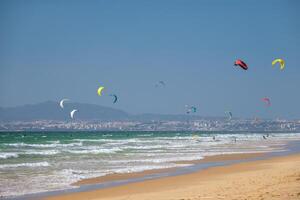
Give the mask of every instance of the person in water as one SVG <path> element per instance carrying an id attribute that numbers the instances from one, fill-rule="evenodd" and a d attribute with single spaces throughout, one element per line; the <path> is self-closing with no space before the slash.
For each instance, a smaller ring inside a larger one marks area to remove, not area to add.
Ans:
<path id="1" fill-rule="evenodd" d="M 263 139 L 267 140 L 265 139 L 267 139 L 265 135 L 263 135 Z"/>

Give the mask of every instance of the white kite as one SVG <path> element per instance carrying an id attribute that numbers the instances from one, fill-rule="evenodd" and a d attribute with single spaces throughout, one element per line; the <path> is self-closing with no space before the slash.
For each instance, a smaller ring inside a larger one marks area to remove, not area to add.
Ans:
<path id="1" fill-rule="evenodd" d="M 73 120 L 74 118 L 74 116 L 75 112 L 79 111 L 75 109 L 70 112 L 70 116 Z"/>
<path id="2" fill-rule="evenodd" d="M 62 109 L 64 108 L 64 102 L 67 101 L 71 101 L 68 99 L 62 99 L 59 104 Z"/>

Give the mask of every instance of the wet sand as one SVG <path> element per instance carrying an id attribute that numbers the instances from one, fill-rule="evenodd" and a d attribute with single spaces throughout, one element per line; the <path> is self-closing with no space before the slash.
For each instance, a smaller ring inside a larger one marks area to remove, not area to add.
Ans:
<path id="1" fill-rule="evenodd" d="M 178 168 L 169 168 L 165 169 L 162 169 L 148 170 L 140 172 L 132 173 L 122 173 L 110 174 L 105 176 L 93 178 L 85 179 L 79 181 L 73 184 L 74 185 L 78 186 L 83 185 L 95 184 L 113 181 L 120 180 L 126 180 L 130 179 L 143 177 L 147 175 L 154 174 L 158 174 L 166 172 L 171 172 L 176 170 Z M 254 158 L 264 155 L 263 153 L 248 153 L 244 154 L 231 154 L 217 155 L 205 157 L 205 158 L 200 160 L 186 161 L 175 162 L 175 163 L 180 164 L 197 164 L 211 162 L 217 162 L 235 160 L 242 160 Z"/>
<path id="2" fill-rule="evenodd" d="M 295 200 L 300 198 L 300 154 L 294 154 L 294 155 L 275 157 L 264 160 L 260 160 L 248 162 L 244 162 L 227 166 L 213 167 L 193 173 L 182 175 L 168 177 L 123 185 L 114 187 L 83 192 L 78 192 L 47 197 L 47 200 L 71 200 L 91 199 L 100 200 L 104 199 L 109 200 L 125 199 L 136 200 L 191 200 L 214 199 L 238 199 L 249 200 L 288 199 Z M 222 155 L 224 156 L 208 157 L 207 159 L 217 160 L 224 159 L 239 159 L 237 155 Z M 96 183 L 94 178 L 76 184 L 85 184 Z M 115 178 L 129 178 L 130 174 Z M 138 173 L 134 175 L 142 176 L 143 174 Z M 107 177 L 108 180 L 113 177 Z M 232 156 L 235 158 L 230 158 Z"/>

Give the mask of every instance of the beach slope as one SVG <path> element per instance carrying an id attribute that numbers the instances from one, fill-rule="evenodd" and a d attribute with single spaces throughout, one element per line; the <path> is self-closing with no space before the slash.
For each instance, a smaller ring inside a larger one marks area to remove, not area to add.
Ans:
<path id="1" fill-rule="evenodd" d="M 239 163 L 228 166 L 214 167 L 194 173 L 189 174 L 158 179 L 124 185 L 115 187 L 84 192 L 73 193 L 49 197 L 45 198 L 48 200 L 79 200 L 83 199 L 106 200 L 157 200 L 192 200 L 215 199 L 270 200 L 269 199 L 300 200 L 300 154 L 293 155 L 270 158 L 271 159 Z"/>

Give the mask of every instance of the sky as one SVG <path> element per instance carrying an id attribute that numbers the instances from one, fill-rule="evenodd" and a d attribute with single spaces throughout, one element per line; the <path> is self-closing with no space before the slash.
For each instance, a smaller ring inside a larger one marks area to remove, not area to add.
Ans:
<path id="1" fill-rule="evenodd" d="M 197 105 L 199 115 L 208 116 L 223 116 L 225 111 L 230 110 L 237 117 L 291 118 L 300 119 L 300 70 L 299 66 L 300 58 L 300 0 L 243 0 L 162 0 L 147 1 L 143 0 L 105 0 L 92 1 L 64 0 L 1 0 L 0 8 L 0 107 L 6 107 L 37 103 L 49 100 L 58 101 L 63 98 L 68 98 L 75 102 L 90 103 L 118 108 L 133 114 L 144 113 L 181 114 L 185 112 L 185 105 Z M 276 58 L 283 58 L 286 62 L 286 70 L 280 71 L 278 66 L 272 68 L 271 61 Z M 232 65 L 236 59 L 243 59 L 250 68 L 246 71 Z M 270 97 L 272 104 L 271 108 L 266 107 L 261 100 L 264 97 Z M 105 87 L 103 97 L 97 96 L 97 89 L 100 85 Z M 119 100 L 116 104 L 112 104 L 112 98 L 108 94 L 118 94 Z M 160 79 L 166 83 L 165 87 L 153 87 Z"/>

